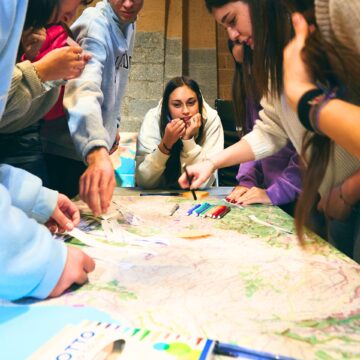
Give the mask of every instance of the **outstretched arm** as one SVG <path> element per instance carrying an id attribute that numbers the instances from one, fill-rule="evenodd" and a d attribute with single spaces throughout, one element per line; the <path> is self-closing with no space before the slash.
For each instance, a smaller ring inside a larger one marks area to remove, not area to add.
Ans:
<path id="1" fill-rule="evenodd" d="M 360 124 L 359 120 L 360 116 L 360 107 L 338 99 L 332 99 L 319 111 L 318 129 L 345 149 L 360 159 Z M 309 27 L 304 18 L 301 14 L 296 13 L 292 16 L 296 36 L 288 45 L 284 51 L 284 89 L 290 106 L 296 111 L 300 99 L 307 91 L 316 88 L 307 70 L 307 66 L 302 59 L 301 52 L 305 44 L 309 31 Z"/>

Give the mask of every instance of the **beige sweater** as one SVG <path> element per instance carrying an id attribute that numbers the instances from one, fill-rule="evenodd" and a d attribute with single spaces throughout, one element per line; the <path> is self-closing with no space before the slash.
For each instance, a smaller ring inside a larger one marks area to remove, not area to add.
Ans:
<path id="1" fill-rule="evenodd" d="M 56 87 L 50 90 L 45 89 L 42 83 L 39 79 L 32 65 L 28 60 L 17 64 L 14 69 L 12 81 L 8 96 L 6 107 L 2 118 L 0 122 L 0 133 L 13 133 L 29 126 L 35 123 L 39 120 L 50 110 L 57 100 L 59 95 L 60 87 Z"/>
<path id="2" fill-rule="evenodd" d="M 342 57 L 347 68 L 351 69 L 351 78 L 346 86 L 350 91 L 352 103 L 360 104 L 360 0 L 315 0 L 317 22 L 326 40 L 336 46 Z M 243 137 L 250 145 L 257 160 L 273 154 L 285 145 L 287 138 L 291 140 L 298 153 L 300 153 L 305 129 L 299 121 L 297 115 L 287 104 L 283 95 L 279 98 L 262 99 L 263 111 L 258 115 L 262 121 L 257 121 L 253 131 Z M 328 168 L 319 190 L 322 196 L 335 185 L 340 183 L 360 169 L 360 161 L 348 153 L 341 146 L 335 145 L 334 161 L 330 161 Z"/>

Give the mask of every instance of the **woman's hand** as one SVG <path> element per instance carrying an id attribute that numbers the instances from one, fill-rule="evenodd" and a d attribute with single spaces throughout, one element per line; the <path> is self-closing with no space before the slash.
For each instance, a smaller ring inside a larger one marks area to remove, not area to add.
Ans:
<path id="1" fill-rule="evenodd" d="M 66 230 L 70 231 L 79 224 L 80 220 L 80 215 L 79 211 L 77 207 L 68 197 L 63 194 L 59 193 L 58 197 L 57 204 L 50 218 L 45 225 L 49 228 L 50 231 L 54 233 L 57 232 L 63 232 Z"/>
<path id="2" fill-rule="evenodd" d="M 172 119 L 167 125 L 165 129 L 165 133 L 163 137 L 163 142 L 168 149 L 171 149 L 176 142 L 182 137 L 184 136 L 186 128 L 185 123 L 183 120 L 179 119 Z"/>
<path id="3" fill-rule="evenodd" d="M 49 295 L 50 298 L 56 297 L 60 295 L 70 287 L 73 283 L 80 285 L 84 284 L 88 279 L 88 273 L 92 272 L 95 268 L 95 261 L 82 251 L 69 245 L 67 257 L 64 269 L 56 285 L 53 289 Z"/>
<path id="4" fill-rule="evenodd" d="M 197 134 L 202 123 L 202 117 L 200 113 L 198 113 L 193 116 L 187 121 L 185 119 L 185 129 L 186 127 L 185 133 L 183 137 L 184 140 L 188 140 L 192 138 Z"/>
<path id="5" fill-rule="evenodd" d="M 46 38 L 46 29 L 44 28 L 39 29 L 35 29 L 31 26 L 30 28 L 23 32 L 21 39 L 21 43 L 27 60 L 34 61 L 40 50 Z"/>
<path id="6" fill-rule="evenodd" d="M 186 167 L 189 177 L 191 180 L 191 187 L 188 181 L 185 173 L 182 174 L 178 180 L 179 184 L 181 188 L 185 188 L 196 189 L 200 187 L 213 173 L 216 170 L 212 161 L 206 160 L 205 161 L 192 165 Z"/>
<path id="7" fill-rule="evenodd" d="M 272 203 L 265 190 L 257 187 L 252 187 L 240 196 L 237 199 L 236 203 L 241 205 L 260 204 L 272 204 Z"/>
<path id="8" fill-rule="evenodd" d="M 244 186 L 239 185 L 235 187 L 229 195 L 225 198 L 226 200 L 227 201 L 231 203 L 238 203 L 238 199 L 243 195 L 249 190 L 249 188 Z"/>
<path id="9" fill-rule="evenodd" d="M 33 63 L 42 81 L 57 80 L 61 79 L 68 80 L 80 76 L 87 62 L 91 59 L 91 55 L 83 52 L 82 48 L 79 46 L 68 46 L 56 49 L 55 49 L 48 53 L 41 59 Z"/>
<path id="10" fill-rule="evenodd" d="M 294 109 L 292 110 L 297 111 L 298 102 L 304 93 L 317 87 L 312 83 L 313 79 L 310 77 L 307 65 L 302 58 L 302 51 L 305 45 L 306 39 L 310 30 L 310 28 L 305 19 L 300 13 L 293 13 L 292 19 L 295 32 L 295 36 L 284 49 L 284 60 L 283 64 L 284 74 L 284 89 L 289 105 Z"/>

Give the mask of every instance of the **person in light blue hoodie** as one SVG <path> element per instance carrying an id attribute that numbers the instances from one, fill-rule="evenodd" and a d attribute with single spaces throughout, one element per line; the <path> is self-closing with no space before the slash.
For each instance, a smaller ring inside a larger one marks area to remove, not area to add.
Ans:
<path id="1" fill-rule="evenodd" d="M 87 273 L 94 269 L 94 261 L 77 248 L 68 248 L 62 243 L 55 241 L 46 227 L 40 224 L 47 222 L 65 229 L 71 229 L 79 220 L 79 212 L 73 203 L 65 196 L 49 189 L 43 187 L 40 179 L 22 170 L 6 165 L 0 165 L 0 298 L 4 299 L 13 300 L 25 297 L 45 298 L 49 296 L 58 296 L 73 283 L 84 283 L 87 278 Z M 9 87 L 27 7 L 27 0 L 0 1 L 0 66 L 1 70 L 0 79 L 0 122 L 6 104 L 7 92 Z"/>
<path id="2" fill-rule="evenodd" d="M 116 183 L 112 164 L 110 160 L 109 154 L 118 141 L 117 137 L 120 120 L 120 109 L 128 79 L 131 63 L 136 28 L 135 21 L 143 5 L 143 0 L 103 0 L 94 7 L 86 9 L 71 27 L 73 33 L 77 42 L 84 50 L 92 55 L 92 59 L 88 63 L 80 77 L 69 81 L 65 87 L 64 106 L 68 114 L 68 120 L 61 125 L 60 121 L 49 122 L 44 125 L 42 138 L 46 153 L 50 155 L 48 163 L 49 176 L 51 185 L 53 179 L 60 179 L 62 183 L 51 186 L 71 197 L 79 192 L 81 197 L 89 206 L 95 215 L 107 212 Z"/>

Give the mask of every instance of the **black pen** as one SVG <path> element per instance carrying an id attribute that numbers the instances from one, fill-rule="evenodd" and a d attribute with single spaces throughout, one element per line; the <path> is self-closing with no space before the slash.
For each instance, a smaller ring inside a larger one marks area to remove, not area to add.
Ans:
<path id="1" fill-rule="evenodd" d="M 239 357 L 248 359 L 265 360 L 297 360 L 291 357 L 274 354 L 268 352 L 260 351 L 255 350 L 236 345 L 217 342 L 216 341 L 214 349 L 214 354 L 227 356 L 236 358 Z"/>
<path id="2" fill-rule="evenodd" d="M 185 166 L 184 164 L 183 168 L 185 172 L 187 179 L 187 180 L 189 184 L 189 188 L 191 187 L 192 179 L 191 179 L 187 170 L 186 164 Z M 197 200 L 197 197 L 194 189 L 190 189 L 192 193 L 193 199 L 196 200 Z"/>
<path id="3" fill-rule="evenodd" d="M 180 196 L 180 193 L 176 192 L 163 192 L 161 193 L 141 193 L 138 195 L 143 196 Z"/>

